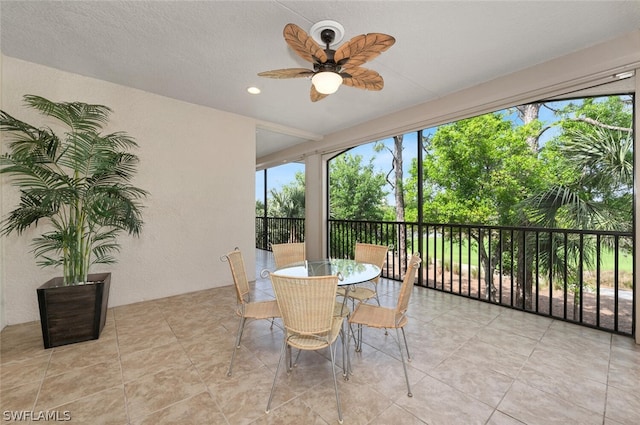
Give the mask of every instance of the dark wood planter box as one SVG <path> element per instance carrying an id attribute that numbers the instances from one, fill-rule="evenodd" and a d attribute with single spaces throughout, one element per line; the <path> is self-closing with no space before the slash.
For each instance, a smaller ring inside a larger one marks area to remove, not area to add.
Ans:
<path id="1" fill-rule="evenodd" d="M 79 285 L 64 286 L 62 277 L 53 278 L 41 286 L 37 290 L 44 347 L 48 348 L 90 340 L 98 339 L 105 324 L 107 312 L 111 273 L 89 274 L 88 279 L 90 283 Z"/>

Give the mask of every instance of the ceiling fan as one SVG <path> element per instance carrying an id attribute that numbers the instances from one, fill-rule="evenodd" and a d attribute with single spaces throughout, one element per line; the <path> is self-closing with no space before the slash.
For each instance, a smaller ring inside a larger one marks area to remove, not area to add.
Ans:
<path id="1" fill-rule="evenodd" d="M 320 42 L 325 44 L 325 49 L 300 27 L 292 23 L 287 24 L 284 28 L 283 33 L 285 40 L 295 53 L 313 64 L 313 70 L 304 68 L 290 68 L 261 72 L 258 76 L 281 79 L 311 77 L 312 83 L 310 95 L 311 101 L 316 102 L 337 91 L 341 84 L 367 90 L 380 91 L 384 84 L 383 79 L 378 72 L 359 66 L 373 59 L 392 46 L 395 42 L 394 37 L 380 33 L 362 34 L 354 37 L 335 50 L 330 48 L 342 39 L 343 31 L 342 26 L 336 22 L 330 21 L 322 21 L 312 26 L 312 31 Z"/>

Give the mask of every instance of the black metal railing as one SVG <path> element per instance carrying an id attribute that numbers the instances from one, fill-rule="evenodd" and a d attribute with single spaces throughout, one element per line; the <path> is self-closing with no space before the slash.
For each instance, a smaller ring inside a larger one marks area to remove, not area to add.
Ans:
<path id="1" fill-rule="evenodd" d="M 305 222 L 305 218 L 289 218 L 267 217 L 256 217 L 255 221 L 256 237 L 256 248 L 270 250 L 270 244 L 275 243 L 300 242 L 304 242 Z"/>
<path id="2" fill-rule="evenodd" d="M 383 273 L 384 277 L 400 281 L 410 257 L 414 252 L 421 252 L 423 260 L 418 278 L 418 285 L 621 334 L 633 335 L 635 327 L 634 319 L 635 303 L 634 297 L 633 236 L 631 232 L 595 231 L 519 227 L 397 222 L 384 222 L 329 220 L 329 255 L 337 257 L 351 257 L 355 241 L 385 244 L 391 247 Z"/>
<path id="3" fill-rule="evenodd" d="M 328 256 L 353 258 L 353 248 L 356 241 L 388 245 L 390 249 L 382 275 L 388 279 L 401 280 L 411 255 L 420 251 L 423 260 L 416 284 L 421 286 L 612 332 L 627 335 L 635 335 L 635 322 L 633 236 L 631 232 L 594 231 L 521 227 L 402 222 L 336 220 L 330 219 L 328 223 Z M 257 217 L 256 222 L 256 248 L 269 249 L 269 243 L 304 241 L 304 219 Z"/>

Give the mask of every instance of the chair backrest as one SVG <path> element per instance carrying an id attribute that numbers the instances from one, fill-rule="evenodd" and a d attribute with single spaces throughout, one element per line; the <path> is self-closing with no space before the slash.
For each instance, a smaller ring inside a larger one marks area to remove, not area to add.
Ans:
<path id="1" fill-rule="evenodd" d="M 292 243 L 272 244 L 271 247 L 274 257 L 276 268 L 280 268 L 293 263 L 302 262 L 306 260 L 305 242 L 300 243 Z"/>
<path id="2" fill-rule="evenodd" d="M 409 301 L 411 296 L 417 271 L 422 260 L 421 261 L 420 253 L 414 253 L 410 261 L 404 277 L 400 291 L 396 308 L 396 320 L 405 315 L 408 308 Z"/>
<path id="3" fill-rule="evenodd" d="M 271 280 L 278 305 L 281 313 L 284 326 L 288 331 L 302 335 L 319 335 L 329 332 L 332 326 L 335 298 L 338 282 L 338 277 L 334 275 L 326 276 L 302 277 L 281 276 L 271 273 Z"/>
<path id="4" fill-rule="evenodd" d="M 373 264 L 381 268 L 381 272 L 387 258 L 388 246 L 356 242 L 355 246 L 354 257 L 355 261 Z M 376 283 L 377 283 L 379 279 L 379 276 L 371 280 Z"/>
<path id="5" fill-rule="evenodd" d="M 243 304 L 250 301 L 249 296 L 250 290 L 242 255 L 240 250 L 237 249 L 227 254 L 223 259 L 228 261 L 235 286 L 238 303 Z"/>

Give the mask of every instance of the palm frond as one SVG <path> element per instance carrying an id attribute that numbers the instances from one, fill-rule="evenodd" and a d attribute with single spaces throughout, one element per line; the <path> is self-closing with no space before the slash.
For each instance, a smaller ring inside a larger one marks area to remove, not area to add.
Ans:
<path id="1" fill-rule="evenodd" d="M 571 129 L 567 130 L 568 139 L 562 147 L 562 151 L 573 160 L 578 168 L 583 170 L 583 174 L 588 175 L 593 180 L 592 185 L 605 188 L 609 190 L 621 187 L 631 187 L 633 183 L 633 160 L 632 156 L 633 142 L 632 134 L 627 132 L 614 131 L 596 126 L 592 131 L 588 132 Z"/>
<path id="2" fill-rule="evenodd" d="M 48 116 L 54 117 L 67 125 L 74 131 L 89 131 L 101 129 L 108 120 L 111 109 L 105 106 L 89 104 L 78 102 L 62 102 L 58 103 L 50 101 L 42 97 L 33 95 L 25 95 L 24 98 L 27 105 L 35 109 Z"/>

